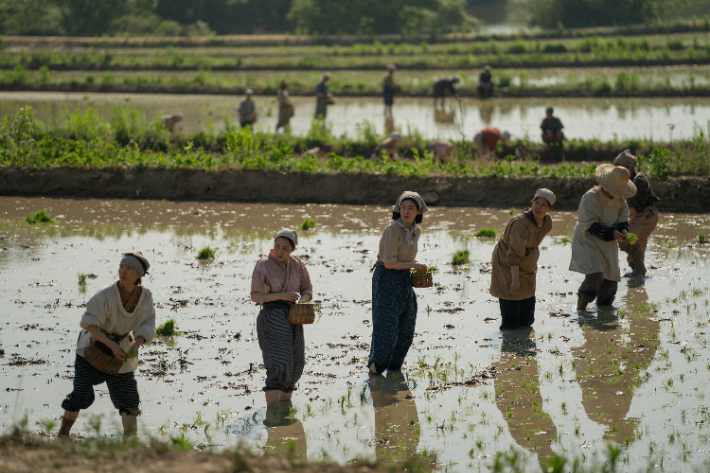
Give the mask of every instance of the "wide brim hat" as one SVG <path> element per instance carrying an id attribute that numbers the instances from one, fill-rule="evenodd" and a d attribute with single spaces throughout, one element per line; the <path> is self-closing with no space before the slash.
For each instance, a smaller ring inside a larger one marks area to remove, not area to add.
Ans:
<path id="1" fill-rule="evenodd" d="M 603 164 L 598 166 L 595 173 L 597 180 L 604 190 L 615 196 L 626 198 L 631 198 L 635 196 L 637 192 L 637 188 L 631 180 L 629 171 L 622 167 L 618 167 L 611 164 Z"/>
<path id="2" fill-rule="evenodd" d="M 401 213 L 400 207 L 402 202 L 407 199 L 411 199 L 416 202 L 421 214 L 427 213 L 428 209 L 424 200 L 417 192 L 409 191 L 404 191 L 399 197 L 393 209 L 393 212 Z"/>

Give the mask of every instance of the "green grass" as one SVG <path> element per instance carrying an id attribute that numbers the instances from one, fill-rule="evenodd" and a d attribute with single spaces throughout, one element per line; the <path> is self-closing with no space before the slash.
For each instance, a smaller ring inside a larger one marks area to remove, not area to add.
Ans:
<path id="1" fill-rule="evenodd" d="M 493 228 L 483 228 L 475 232 L 474 236 L 480 238 L 494 238 L 498 236 L 499 235 L 498 231 Z"/>
<path id="2" fill-rule="evenodd" d="M 678 245 L 674 242 L 668 242 L 667 244 L 667 248 L 671 249 L 676 248 L 678 248 Z"/>
<path id="3" fill-rule="evenodd" d="M 217 249 L 213 249 L 209 246 L 204 248 L 199 251 L 196 257 L 199 260 L 207 260 L 214 259 Z"/>
<path id="4" fill-rule="evenodd" d="M 85 286 L 88 275 L 84 273 L 79 273 L 78 276 L 78 284 L 82 286 Z"/>
<path id="5" fill-rule="evenodd" d="M 25 219 L 26 222 L 30 224 L 45 223 L 56 223 L 44 209 L 38 211 L 33 214 L 28 215 Z"/>
<path id="6" fill-rule="evenodd" d="M 181 334 L 182 333 L 176 330 L 176 322 L 173 318 L 168 320 L 156 328 L 156 334 L 160 336 L 172 336 Z"/>
<path id="7" fill-rule="evenodd" d="M 451 264 L 457 266 L 466 264 L 470 263 L 470 251 L 466 249 L 467 250 L 459 250 L 455 252 L 452 258 Z"/>
<path id="8" fill-rule="evenodd" d="M 509 215 L 511 216 L 515 216 L 517 214 L 517 210 L 513 207 L 511 207 L 509 211 Z"/>
<path id="9" fill-rule="evenodd" d="M 302 223 L 296 226 L 298 228 L 302 230 L 310 230 L 316 227 L 316 223 L 314 219 L 304 219 Z"/>
<path id="10" fill-rule="evenodd" d="M 703 234 L 699 234 L 697 238 L 697 243 L 702 244 L 704 244 L 708 243 L 708 239 L 707 235 Z"/>
<path id="11" fill-rule="evenodd" d="M 435 274 L 439 273 L 439 269 L 437 265 L 427 266 L 427 271 L 423 272 L 418 270 L 413 270 L 412 272 L 412 276 L 415 276 L 421 274 Z"/>
<path id="12" fill-rule="evenodd" d="M 565 237 L 561 237 L 559 240 L 559 243 L 564 245 L 569 244 L 571 244 L 573 240 L 573 234 L 569 234 L 571 235 Z"/>

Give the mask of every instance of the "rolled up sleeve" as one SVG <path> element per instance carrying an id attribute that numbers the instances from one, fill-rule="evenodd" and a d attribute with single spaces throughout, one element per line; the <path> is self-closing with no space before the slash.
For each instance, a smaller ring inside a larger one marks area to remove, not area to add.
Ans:
<path id="1" fill-rule="evenodd" d="M 265 297 L 270 291 L 270 286 L 268 283 L 268 277 L 261 261 L 255 265 L 252 277 L 251 290 L 250 294 L 252 301 L 259 305 L 263 305 Z"/>
<path id="2" fill-rule="evenodd" d="M 102 292 L 99 292 L 90 299 L 87 303 L 85 312 L 80 321 L 80 325 L 85 331 L 88 327 L 95 326 L 101 327 L 105 325 L 108 314 L 108 310 L 106 306 L 106 302 Z"/>
<path id="3" fill-rule="evenodd" d="M 511 229 L 508 238 L 508 250 L 506 254 L 506 260 L 510 266 L 519 266 L 521 259 L 525 256 L 528 231 L 524 224 L 518 223 L 516 222 Z"/>
<path id="4" fill-rule="evenodd" d="M 384 232 L 382 238 L 383 246 L 382 244 L 383 251 L 379 259 L 384 263 L 392 263 L 398 261 L 398 255 L 399 237 L 397 229 L 393 226 L 389 226 Z"/>

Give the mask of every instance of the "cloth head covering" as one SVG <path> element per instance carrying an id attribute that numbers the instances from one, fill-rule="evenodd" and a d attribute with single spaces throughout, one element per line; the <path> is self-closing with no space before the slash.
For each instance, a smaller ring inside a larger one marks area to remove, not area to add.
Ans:
<path id="1" fill-rule="evenodd" d="M 140 277 L 143 277 L 146 273 L 150 266 L 150 264 L 146 258 L 139 251 L 135 251 L 131 253 L 125 253 L 119 265 L 127 265 L 131 267 L 138 273 Z"/>
<path id="2" fill-rule="evenodd" d="M 392 140 L 398 141 L 402 141 L 402 137 L 401 133 L 397 132 L 391 132 L 389 136 Z"/>
<path id="3" fill-rule="evenodd" d="M 428 209 L 423 199 L 417 192 L 409 191 L 404 191 L 400 196 L 397 201 L 392 212 L 401 213 L 400 207 L 403 200 L 408 199 L 414 200 L 417 204 L 422 214 L 427 213 Z"/>
<path id="4" fill-rule="evenodd" d="M 551 207 L 553 206 L 556 200 L 556 197 L 552 191 L 546 188 L 541 188 L 537 190 L 535 194 L 534 199 L 541 197 L 546 199 Z"/>
<path id="5" fill-rule="evenodd" d="M 506 140 L 510 139 L 511 135 L 509 131 L 505 130 L 501 135 L 501 138 L 505 140 Z"/>
<path id="6" fill-rule="evenodd" d="M 631 154 L 630 150 L 625 150 L 616 157 L 614 164 L 623 166 L 625 167 L 634 168 L 638 162 L 637 157 Z"/>
<path id="7" fill-rule="evenodd" d="M 387 70 L 390 71 L 394 71 L 396 70 L 396 66 L 394 64 L 391 64 L 387 65 Z"/>
<path id="8" fill-rule="evenodd" d="M 285 227 L 281 227 L 274 235 L 274 241 L 279 238 L 287 238 L 293 242 L 294 246 L 298 245 L 297 235 L 296 231 L 290 229 Z"/>
<path id="9" fill-rule="evenodd" d="M 327 72 L 322 75 L 322 79 L 328 79 L 330 78 L 330 74 L 331 73 Z"/>
<path id="10" fill-rule="evenodd" d="M 615 196 L 626 198 L 631 198 L 635 196 L 637 192 L 637 188 L 630 179 L 630 174 L 628 170 L 622 167 L 618 167 L 611 164 L 602 164 L 597 167 L 596 172 L 596 176 L 597 180 L 604 190 Z"/>
<path id="11" fill-rule="evenodd" d="M 491 66 L 489 65 L 485 65 L 484 68 L 485 71 L 489 71 L 491 70 Z"/>
<path id="12" fill-rule="evenodd" d="M 458 75 L 453 75 L 455 76 L 451 79 L 455 82 L 460 82 L 461 80 L 461 76 L 457 74 Z"/>
<path id="13" fill-rule="evenodd" d="M 245 95 L 253 95 L 254 93 L 253 89 L 248 89 L 245 91 Z"/>

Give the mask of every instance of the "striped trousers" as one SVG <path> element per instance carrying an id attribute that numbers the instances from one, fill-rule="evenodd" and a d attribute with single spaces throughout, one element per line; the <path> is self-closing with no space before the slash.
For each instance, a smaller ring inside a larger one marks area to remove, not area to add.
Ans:
<path id="1" fill-rule="evenodd" d="M 263 362 L 267 372 L 266 384 L 262 391 L 277 390 L 284 392 L 290 392 L 294 391 L 303 371 L 305 363 L 305 346 L 303 325 L 292 325 L 289 321 L 289 308 L 271 308 L 263 307 L 257 319 L 257 334 L 260 348 L 262 352 Z"/>
<path id="2" fill-rule="evenodd" d="M 111 401 L 120 414 L 136 416 L 140 414 L 139 406 L 140 402 L 136 379 L 133 372 L 110 374 L 105 373 L 97 369 L 87 362 L 84 357 L 77 354 L 75 364 L 75 374 L 72 393 L 67 396 L 60 406 L 70 412 L 77 412 L 91 406 L 95 399 L 93 386 L 106 382 L 109 392 Z"/>

